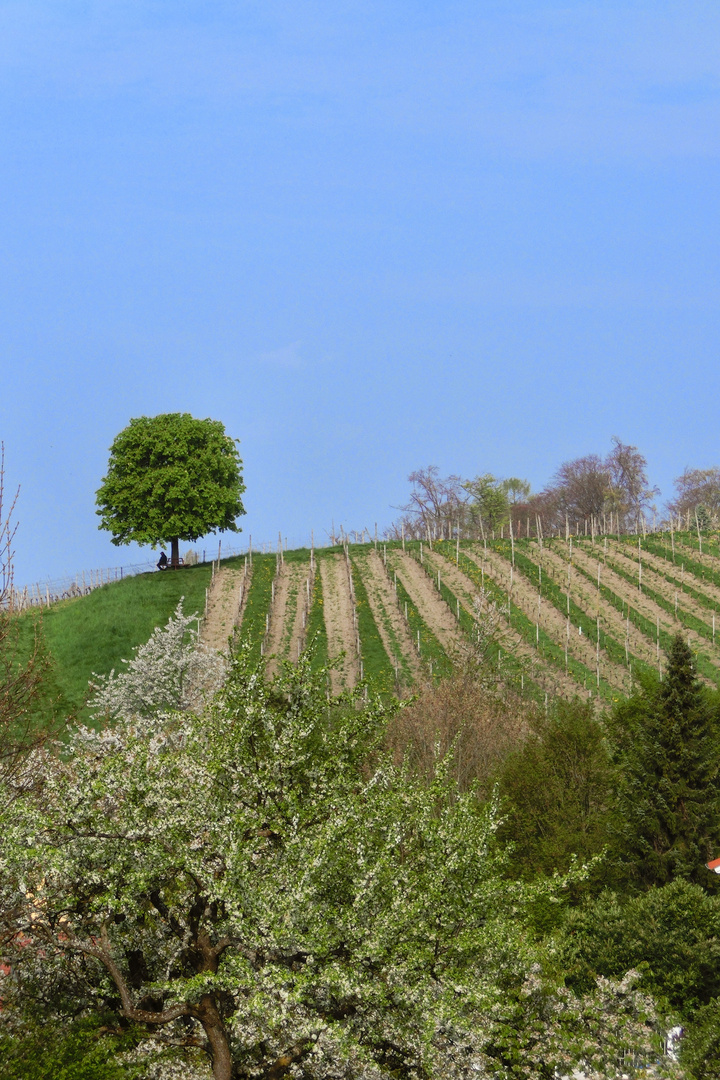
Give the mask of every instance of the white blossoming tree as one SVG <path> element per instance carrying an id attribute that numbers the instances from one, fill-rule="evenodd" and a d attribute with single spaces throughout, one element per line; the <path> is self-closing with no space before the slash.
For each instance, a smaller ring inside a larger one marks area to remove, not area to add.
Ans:
<path id="1" fill-rule="evenodd" d="M 0 854 L 0 892 L 7 970 L 0 992 L 6 1017 L 32 1000 L 44 1010 L 109 1012 L 148 1031 L 157 1045 L 198 1047 L 206 1052 L 215 1078 L 401 1078 L 455 1080 L 480 1076 L 542 1076 L 586 1054 L 588 1038 L 582 1003 L 544 993 L 527 917 L 534 904 L 560 888 L 560 883 L 533 886 L 507 881 L 494 840 L 495 812 L 454 789 L 441 762 L 434 783 L 423 785 L 385 760 L 378 749 L 387 717 L 383 705 L 342 698 L 327 702 L 326 673 L 313 674 L 307 657 L 270 684 L 239 655 L 220 696 L 203 715 L 118 706 L 116 723 L 99 732 L 77 727 L 55 755 L 39 750 L 32 764 L 43 781 L 6 810 Z M 649 1015 L 624 993 L 622 1009 L 607 1009 L 606 1040 L 592 1034 L 593 1068 L 619 1061 L 630 1045 L 648 1050 Z M 627 1014 L 631 1022 L 625 1042 L 617 1023 Z"/>
<path id="2" fill-rule="evenodd" d="M 119 672 L 111 671 L 109 675 L 94 675 L 93 694 L 88 704 L 97 718 L 130 720 L 136 717 L 150 718 L 161 712 L 200 710 L 222 686 L 227 672 L 227 663 L 223 655 L 199 642 L 198 615 L 184 615 L 182 598 L 165 626 L 156 628 L 147 642 L 136 649 L 132 659 L 125 661 L 126 670 Z"/>

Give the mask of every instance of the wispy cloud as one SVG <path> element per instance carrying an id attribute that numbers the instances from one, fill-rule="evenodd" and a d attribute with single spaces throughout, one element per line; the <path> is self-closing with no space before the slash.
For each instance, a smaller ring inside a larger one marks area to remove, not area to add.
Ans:
<path id="1" fill-rule="evenodd" d="M 280 368 L 289 369 L 300 369 L 303 365 L 303 360 L 300 354 L 300 350 L 301 342 L 297 341 L 276 349 L 261 353 L 256 356 L 256 360 L 261 363 Z"/>

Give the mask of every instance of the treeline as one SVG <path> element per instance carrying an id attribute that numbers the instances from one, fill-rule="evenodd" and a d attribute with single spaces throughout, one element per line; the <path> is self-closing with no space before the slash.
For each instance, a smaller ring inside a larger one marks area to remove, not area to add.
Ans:
<path id="1" fill-rule="evenodd" d="M 402 515 L 386 533 L 393 538 L 436 539 L 500 537 L 512 530 L 514 536 L 588 535 L 642 533 L 659 528 L 708 528 L 720 524 L 720 468 L 687 469 L 675 481 L 675 497 L 662 509 L 658 508 L 659 489 L 649 483 L 646 460 L 638 448 L 613 437 L 611 450 L 603 457 L 594 453 L 562 463 L 544 490 L 533 494 L 527 480 L 515 477 L 501 479 L 487 472 L 469 480 L 456 475 L 441 477 L 437 467 L 431 466 L 414 471 L 408 478 L 412 486 L 409 501 L 401 507 Z"/>

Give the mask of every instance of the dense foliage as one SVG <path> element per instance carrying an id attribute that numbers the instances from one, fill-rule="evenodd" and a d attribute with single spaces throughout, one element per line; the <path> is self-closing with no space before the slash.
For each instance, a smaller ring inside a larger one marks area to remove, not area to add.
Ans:
<path id="1" fill-rule="evenodd" d="M 663 682 L 649 677 L 631 698 L 618 704 L 610 720 L 610 732 L 617 764 L 616 819 L 616 849 L 633 881 L 641 886 L 662 885 L 678 877 L 699 881 L 709 888 L 712 884 L 704 865 L 720 848 L 720 745 L 717 702 L 710 697 L 697 678 L 690 649 L 680 633 L 672 641 Z"/>
<path id="2" fill-rule="evenodd" d="M 112 532 L 112 543 L 119 545 L 133 541 L 143 544 L 172 543 L 173 563 L 177 562 L 177 540 L 193 541 L 217 530 L 239 531 L 235 519 L 244 513 L 241 497 L 245 489 L 242 480 L 242 463 L 234 440 L 227 435 L 221 422 L 208 419 L 199 420 L 186 413 L 172 413 L 134 419 L 115 439 L 110 449 L 109 465 L 96 499 L 102 528 Z"/>
<path id="3" fill-rule="evenodd" d="M 472 696 L 466 675 L 434 705 L 427 700 L 397 741 L 397 707 L 356 696 L 327 697 L 327 675 L 306 656 L 269 683 L 242 648 L 227 673 L 218 656 L 197 646 L 190 619 L 179 611 L 120 672 L 97 687 L 93 708 L 108 721 L 99 732 L 77 725 L 57 748 L 37 747 L 24 762 L 23 783 L 3 788 L 0 902 L 4 968 L 0 1043 L 19 1080 L 43 1075 L 33 1064 L 67 1078 L 249 1078 L 457 1080 L 473 1077 L 553 1078 L 579 1068 L 588 1077 L 612 1077 L 646 1068 L 662 1054 L 663 1034 L 674 1022 L 686 1025 L 686 1071 L 665 1056 L 659 1076 L 710 1076 L 718 1034 L 720 903 L 692 859 L 706 849 L 687 832 L 668 833 L 682 816 L 668 813 L 684 799 L 696 823 L 712 823 L 716 784 L 709 768 L 717 727 L 714 701 L 699 685 L 681 638 L 674 644 L 664 682 L 645 685 L 603 722 L 578 701 L 505 719 L 497 750 L 491 750 L 492 718 L 519 707 L 496 683 L 489 708 Z M 444 752 L 414 754 L 412 734 L 439 722 L 446 727 Z M 627 813 L 641 774 L 646 810 Z M 465 711 L 475 737 L 453 725 L 448 711 Z M 647 824 L 661 822 L 661 841 L 648 839 Z M 468 761 L 477 762 L 478 786 L 468 774 Z"/>
<path id="4" fill-rule="evenodd" d="M 530 719 L 530 735 L 505 758 L 497 773 L 498 788 L 508 808 L 501 830 L 501 838 L 515 844 L 519 853 L 518 872 L 527 878 L 569 868 L 574 858 L 589 861 L 604 850 L 610 839 L 610 816 L 614 778 L 603 728 L 588 703 L 558 701 L 549 713 L 538 712 Z M 606 860 L 595 868 L 592 877 L 607 874 Z"/>

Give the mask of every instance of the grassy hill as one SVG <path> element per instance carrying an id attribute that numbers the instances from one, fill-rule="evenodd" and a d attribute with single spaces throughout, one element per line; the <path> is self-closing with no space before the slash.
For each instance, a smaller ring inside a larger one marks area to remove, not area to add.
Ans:
<path id="1" fill-rule="evenodd" d="M 56 687 L 70 709 L 82 710 L 92 672 L 103 673 L 119 667 L 123 658 L 130 657 L 133 648 L 147 640 L 155 627 L 167 621 L 183 596 L 185 612 L 204 611 L 206 586 L 210 583 L 211 566 L 204 565 L 185 569 L 177 573 L 147 573 L 102 586 L 85 596 L 58 602 L 39 612 L 34 608 L 20 616 L 24 641 L 29 652 L 37 623 L 41 625 L 47 647 L 54 661 Z"/>
<path id="2" fill-rule="evenodd" d="M 695 653 L 698 671 L 709 684 L 720 685 L 720 549 L 717 536 L 689 534 L 634 536 L 479 542 L 383 543 L 287 552 L 282 555 L 254 555 L 243 584 L 241 609 L 233 614 L 258 659 L 265 655 L 271 674 L 281 657 L 293 660 L 311 639 L 315 644 L 317 664 L 344 653 L 333 677 L 335 690 L 364 678 L 383 692 L 407 693 L 422 681 L 440 679 L 450 671 L 455 654 L 473 635 L 477 612 L 494 608 L 497 623 L 496 646 L 508 680 L 529 696 L 580 694 L 604 703 L 628 692 L 637 673 L 662 669 L 663 654 L 673 634 L 682 629 Z M 55 604 L 41 618 L 48 647 L 55 661 L 58 685 L 70 705 L 80 708 L 92 673 L 110 671 L 172 613 L 182 595 L 186 611 L 203 611 L 212 568 L 206 565 L 166 574 L 152 573 L 106 585 L 84 597 Z M 221 569 L 242 579 L 244 558 L 225 559 Z M 28 645 L 36 616 L 29 612 L 21 617 Z"/>

